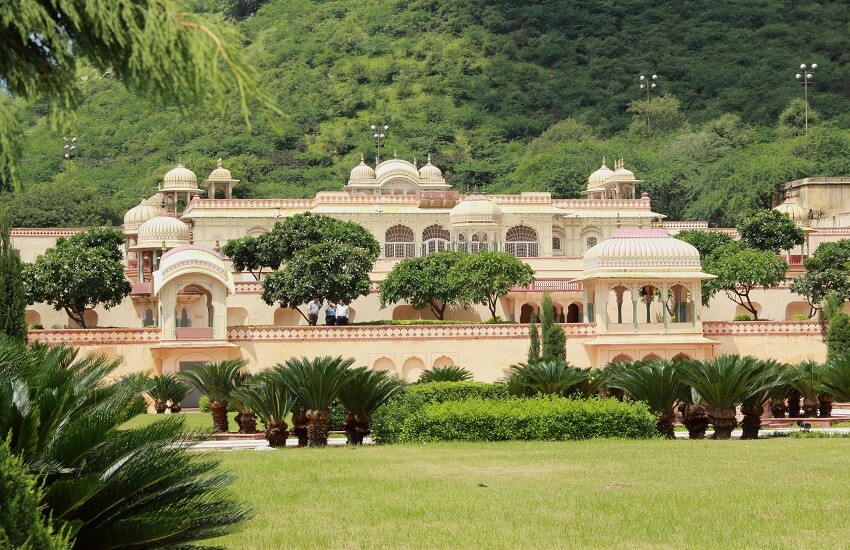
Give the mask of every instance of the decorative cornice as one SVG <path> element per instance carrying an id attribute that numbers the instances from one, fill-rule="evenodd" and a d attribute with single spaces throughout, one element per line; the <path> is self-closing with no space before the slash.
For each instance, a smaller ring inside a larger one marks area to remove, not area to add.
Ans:
<path id="1" fill-rule="evenodd" d="M 69 329 L 31 330 L 28 334 L 29 343 L 66 344 L 73 346 L 104 345 L 135 344 L 146 344 L 160 341 L 160 328 L 117 328 L 101 329 L 96 328 L 92 329 Z"/>
<path id="2" fill-rule="evenodd" d="M 26 237 L 37 236 L 50 237 L 71 236 L 78 233 L 83 232 L 88 230 L 88 228 L 13 228 L 11 231 L 11 237 Z"/>
<path id="3" fill-rule="evenodd" d="M 765 336 L 774 335 L 781 336 L 785 335 L 790 336 L 814 335 L 821 336 L 825 329 L 825 325 L 819 321 L 719 321 L 715 322 L 703 321 L 703 334 L 708 337 L 727 336 Z"/>

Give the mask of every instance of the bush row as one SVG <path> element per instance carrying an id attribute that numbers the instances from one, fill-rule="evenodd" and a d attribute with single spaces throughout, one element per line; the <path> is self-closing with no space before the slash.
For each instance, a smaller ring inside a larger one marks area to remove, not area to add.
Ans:
<path id="1" fill-rule="evenodd" d="M 504 400 L 472 400 L 425 404 L 420 410 L 408 415 L 404 420 L 397 436 L 398 442 L 473 441 L 532 440 L 575 440 L 595 438 L 650 438 L 656 436 L 656 419 L 642 402 L 623 402 L 608 398 L 572 399 L 549 396 L 530 398 L 516 398 Z"/>
<path id="2" fill-rule="evenodd" d="M 509 398 L 507 385 L 502 383 L 489 384 L 484 382 L 467 381 L 463 382 L 434 382 L 410 385 L 405 391 L 410 394 L 422 396 L 427 403 L 441 403 L 447 401 L 454 401 L 470 399 L 489 399 L 500 400 Z"/>

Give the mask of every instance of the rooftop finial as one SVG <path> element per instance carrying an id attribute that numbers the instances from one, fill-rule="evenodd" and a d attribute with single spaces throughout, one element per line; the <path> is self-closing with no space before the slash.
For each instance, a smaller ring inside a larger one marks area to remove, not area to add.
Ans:
<path id="1" fill-rule="evenodd" d="M 220 156 L 217 160 L 217 168 L 221 168 L 222 166 L 222 159 Z"/>
<path id="2" fill-rule="evenodd" d="M 431 153 L 429 153 L 427 159 L 427 163 L 430 164 L 431 164 L 432 160 L 431 155 Z"/>
<path id="3" fill-rule="evenodd" d="M 393 158 L 396 159 L 397 159 L 397 149 L 394 149 Z"/>
<path id="4" fill-rule="evenodd" d="M 361 151 L 360 158 L 360 162 L 361 164 L 365 164 L 364 158 L 364 154 Z"/>
<path id="5" fill-rule="evenodd" d="M 604 155 L 602 158 L 602 166 L 605 166 L 606 162 L 606 158 Z"/>

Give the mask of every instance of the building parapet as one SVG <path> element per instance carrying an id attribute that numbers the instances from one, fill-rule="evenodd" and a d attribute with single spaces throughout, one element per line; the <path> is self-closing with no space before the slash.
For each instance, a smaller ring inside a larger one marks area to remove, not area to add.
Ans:
<path id="1" fill-rule="evenodd" d="M 821 336 L 826 328 L 821 321 L 813 321 L 703 321 L 703 332 L 706 337 L 729 336 L 758 336 L 781 335 L 813 335 Z"/>
<path id="2" fill-rule="evenodd" d="M 29 343 L 64 344 L 75 346 L 118 344 L 146 344 L 160 341 L 160 328 L 93 328 L 91 329 L 55 329 L 31 330 L 28 334 Z"/>
<path id="3" fill-rule="evenodd" d="M 581 282 L 574 282 L 573 279 L 539 279 L 525 286 L 515 286 L 510 289 L 511 292 L 531 292 L 554 291 L 570 291 L 581 292 L 583 287 Z"/>
<path id="4" fill-rule="evenodd" d="M 12 238 L 19 237 L 67 237 L 88 230 L 88 228 L 12 228 L 10 234 Z"/>

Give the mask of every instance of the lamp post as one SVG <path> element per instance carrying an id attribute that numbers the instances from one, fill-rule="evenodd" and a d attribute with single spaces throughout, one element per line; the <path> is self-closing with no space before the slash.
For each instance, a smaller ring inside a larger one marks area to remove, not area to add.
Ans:
<path id="1" fill-rule="evenodd" d="M 382 128 L 375 125 L 371 125 L 372 137 L 375 141 L 376 145 L 376 167 L 380 160 L 380 154 L 381 140 L 385 137 L 389 127 L 388 125 L 384 125 Z"/>
<path id="2" fill-rule="evenodd" d="M 809 68 L 806 64 L 800 64 L 800 71 L 794 77 L 803 85 L 804 89 L 805 115 L 805 135 L 807 135 L 808 121 L 808 87 L 813 79 L 813 71 L 817 68 L 817 64 L 813 63 Z"/>
<path id="3" fill-rule="evenodd" d="M 71 162 L 75 155 L 76 146 L 78 138 L 74 137 L 70 140 L 66 137 L 63 136 L 64 146 L 63 148 L 64 152 L 64 158 L 68 160 L 68 171 L 70 174 L 71 168 Z"/>
<path id="4" fill-rule="evenodd" d="M 657 79 L 658 77 L 655 73 L 648 78 L 641 74 L 639 78 L 640 84 L 640 89 L 646 91 L 647 100 L 649 100 L 651 92 L 657 87 Z"/>

